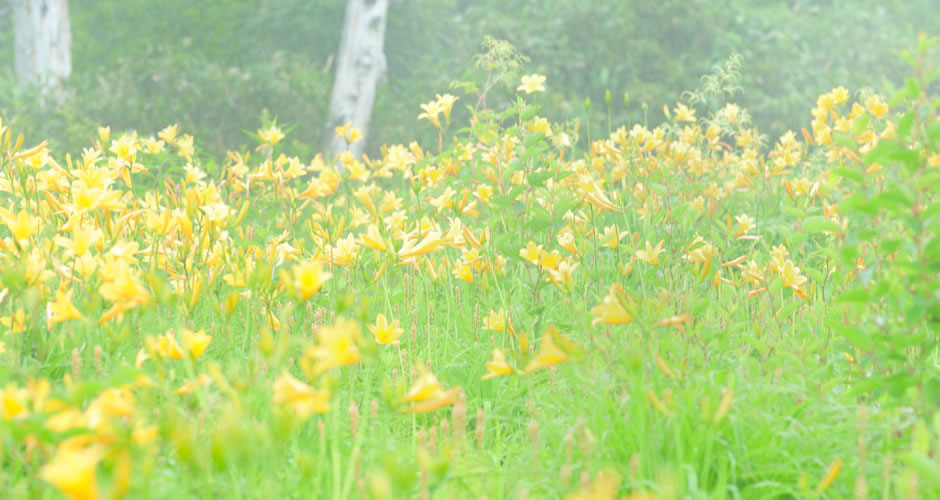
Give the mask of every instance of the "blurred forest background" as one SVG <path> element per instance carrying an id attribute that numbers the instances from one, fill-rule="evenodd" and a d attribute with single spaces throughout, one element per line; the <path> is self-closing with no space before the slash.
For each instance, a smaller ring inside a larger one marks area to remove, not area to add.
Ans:
<path id="1" fill-rule="evenodd" d="M 382 143 L 406 142 L 434 132 L 416 122 L 419 106 L 439 93 L 463 94 L 448 87 L 453 80 L 483 80 L 472 64 L 484 35 L 508 40 L 532 60 L 523 72 L 546 74 L 548 95 L 540 98 L 558 103 L 546 111 L 550 119 L 586 118 L 602 124 L 606 119 L 605 90 L 614 96 L 609 109 L 614 123 L 660 123 L 663 105 L 676 102 L 682 91 L 697 88 L 700 77 L 735 53 L 743 56 L 740 104 L 749 109 L 761 131 L 773 138 L 787 130 L 807 126 L 815 97 L 837 85 L 881 87 L 886 76 L 906 74 L 893 50 L 910 45 L 916 32 L 940 27 L 940 9 L 931 8 L 936 0 L 883 1 L 879 0 L 679 0 L 639 1 L 613 0 L 398 0 L 389 7 L 385 41 L 387 79 L 378 90 L 366 151 L 373 154 Z M 67 83 L 72 96 L 64 105 L 40 107 L 36 92 L 18 87 L 13 70 L 13 23 L 7 7 L 0 10 L 0 117 L 33 141 L 49 137 L 55 150 L 79 152 L 96 124 L 149 135 L 174 122 L 196 138 L 197 147 L 216 155 L 254 141 L 246 134 L 272 118 L 292 130 L 287 147 L 301 156 L 320 150 L 346 4 L 345 0 L 70 0 L 73 72 Z M 595 104 L 587 113 L 583 106 L 586 96 Z M 630 94 L 630 106 L 624 106 L 623 94 Z M 472 102 L 465 97 L 454 110 Z"/>

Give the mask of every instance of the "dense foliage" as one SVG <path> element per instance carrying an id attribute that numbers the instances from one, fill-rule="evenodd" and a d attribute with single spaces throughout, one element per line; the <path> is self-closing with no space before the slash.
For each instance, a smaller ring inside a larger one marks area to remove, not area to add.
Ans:
<path id="1" fill-rule="evenodd" d="M 372 153 L 382 144 L 405 141 L 414 136 L 404 119 L 427 96 L 447 89 L 450 82 L 479 76 L 464 72 L 485 34 L 510 41 L 532 60 L 531 70 L 555 76 L 549 92 L 556 103 L 548 118 L 605 120 L 609 111 L 600 105 L 609 90 L 615 99 L 610 114 L 614 122 L 639 122 L 655 127 L 662 119 L 656 110 L 673 101 L 676 90 L 698 87 L 698 78 L 733 54 L 742 54 L 741 104 L 751 112 L 758 127 L 772 138 L 807 125 L 803 111 L 812 105 L 812 97 L 840 84 L 854 88 L 881 87 L 883 77 L 897 81 L 903 70 L 894 54 L 914 32 L 940 25 L 940 12 L 927 0 L 887 4 L 873 0 L 845 2 L 747 0 L 635 2 L 612 0 L 531 2 L 520 0 L 406 0 L 391 3 L 386 40 L 389 77 L 379 93 L 369 140 Z M 208 8 L 199 3 L 170 0 L 159 3 L 139 0 L 71 0 L 74 75 L 70 83 L 77 97 L 64 106 L 38 112 L 37 100 L 17 89 L 9 72 L 0 86 L 0 112 L 20 129 L 74 150 L 92 124 L 107 124 L 117 129 L 152 133 L 175 121 L 196 135 L 215 156 L 243 140 L 260 116 L 296 127 L 290 137 L 302 157 L 315 152 L 329 132 L 323 126 L 345 6 L 342 0 L 224 0 Z M 12 68 L 12 42 L 0 57 L 1 67 Z M 12 27 L 5 17 L 0 40 L 12 41 Z M 581 104 L 587 97 L 596 105 L 586 114 Z M 630 106 L 622 106 L 624 93 L 631 96 Z"/>

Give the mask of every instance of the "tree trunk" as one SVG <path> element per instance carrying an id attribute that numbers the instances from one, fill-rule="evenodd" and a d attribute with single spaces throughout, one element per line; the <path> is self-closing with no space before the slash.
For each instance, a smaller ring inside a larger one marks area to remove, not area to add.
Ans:
<path id="1" fill-rule="evenodd" d="M 346 150 L 346 144 L 342 138 L 335 137 L 334 128 L 349 122 L 362 132 L 364 139 L 350 146 L 349 150 L 355 158 L 360 158 L 368 136 L 367 131 L 378 84 L 385 78 L 386 64 L 384 53 L 384 38 L 389 0 L 348 0 L 341 42 L 337 59 L 336 75 L 333 86 L 327 124 L 328 150 L 335 155 Z"/>
<path id="2" fill-rule="evenodd" d="M 71 39 L 67 0 L 10 0 L 13 12 L 15 56 L 15 70 L 19 81 L 22 86 L 40 85 L 43 89 L 55 86 L 60 80 L 68 77 L 71 72 Z"/>

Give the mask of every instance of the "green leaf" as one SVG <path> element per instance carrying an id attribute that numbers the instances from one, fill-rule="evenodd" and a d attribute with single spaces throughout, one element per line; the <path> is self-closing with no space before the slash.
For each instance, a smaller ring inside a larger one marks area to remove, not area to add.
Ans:
<path id="1" fill-rule="evenodd" d="M 837 301 L 839 302 L 868 303 L 871 299 L 869 293 L 864 288 L 858 287 L 844 293 L 838 297 Z"/>
<path id="2" fill-rule="evenodd" d="M 832 320 L 826 322 L 826 325 L 842 336 L 851 344 L 863 350 L 868 351 L 874 349 L 874 344 L 872 340 L 865 332 L 855 326 L 842 325 Z"/>
<path id="3" fill-rule="evenodd" d="M 841 230 L 840 226 L 828 217 L 824 216 L 811 216 L 804 219 L 802 226 L 805 231 L 810 232 L 820 232 L 829 231 L 839 233 Z"/>
<path id="4" fill-rule="evenodd" d="M 927 128 L 927 136 L 932 144 L 940 143 L 940 121 L 933 121 Z"/>
<path id="5" fill-rule="evenodd" d="M 520 119 L 524 121 L 529 119 L 533 117 L 539 108 L 533 105 L 528 105 L 523 108 L 520 114 Z"/>
<path id="6" fill-rule="evenodd" d="M 525 139 L 523 141 L 523 145 L 528 149 L 532 148 L 542 140 L 545 136 L 545 134 L 541 132 L 534 132 L 526 135 Z"/>
<path id="7" fill-rule="evenodd" d="M 850 150 L 854 151 L 857 147 L 857 143 L 849 136 L 845 134 L 837 133 L 832 135 L 832 138 L 834 142 Z"/>
<path id="8" fill-rule="evenodd" d="M 553 176 L 552 172 L 545 170 L 529 174 L 527 180 L 530 186 L 537 187 L 543 185 L 545 181 Z"/>
<path id="9" fill-rule="evenodd" d="M 878 211 L 864 196 L 858 193 L 855 193 L 843 199 L 840 203 L 840 211 L 843 213 L 850 213 L 854 211 L 865 213 L 871 215 L 877 215 Z"/>
<path id="10" fill-rule="evenodd" d="M 690 316 L 694 318 L 698 316 L 710 303 L 710 299 L 706 297 L 703 297 L 694 304 L 690 309 Z"/>
<path id="11" fill-rule="evenodd" d="M 844 167 L 840 167 L 838 168 L 834 168 L 829 171 L 831 174 L 835 174 L 841 177 L 849 179 L 860 183 L 864 182 L 864 174 L 861 172 L 855 169 Z"/>
<path id="12" fill-rule="evenodd" d="M 871 115 L 865 113 L 858 117 L 855 122 L 853 129 L 853 134 L 857 136 L 863 133 L 867 128 L 870 122 Z"/>
<path id="13" fill-rule="evenodd" d="M 744 340 L 758 352 L 763 358 L 769 350 L 768 345 L 764 342 L 756 337 L 750 336 L 744 336 Z"/>
<path id="14" fill-rule="evenodd" d="M 510 189 L 510 190 L 507 194 L 511 199 L 515 200 L 518 196 L 525 188 L 525 186 L 521 185 L 517 185 Z"/>
<path id="15" fill-rule="evenodd" d="M 783 279 L 779 277 L 774 280 L 768 285 L 768 293 L 772 295 L 776 294 L 782 287 L 783 283 Z"/>
<path id="16" fill-rule="evenodd" d="M 778 319 L 784 319 L 788 318 L 803 304 L 799 302 L 792 302 L 780 308 L 777 312 L 775 316 Z"/>
<path id="17" fill-rule="evenodd" d="M 912 128 L 915 116 L 914 111 L 910 111 L 901 118 L 898 122 L 897 131 L 897 135 L 899 139 L 904 140 L 909 136 Z"/>
<path id="18" fill-rule="evenodd" d="M 805 210 L 798 207 L 790 206 L 782 206 L 783 210 L 787 213 L 797 218 L 802 219 L 806 214 Z"/>
<path id="19" fill-rule="evenodd" d="M 506 208 L 511 207 L 513 204 L 514 199 L 502 194 L 498 194 L 493 196 L 490 201 L 493 205 Z"/>
<path id="20" fill-rule="evenodd" d="M 903 456 L 903 461 L 910 467 L 918 471 L 918 478 L 926 478 L 936 487 L 940 486 L 940 465 L 927 456 L 921 453 L 913 453 L 908 453 Z"/>
<path id="21" fill-rule="evenodd" d="M 525 229 L 538 233 L 543 231 L 551 226 L 551 220 L 547 218 L 536 216 L 531 220 L 524 225 Z"/>

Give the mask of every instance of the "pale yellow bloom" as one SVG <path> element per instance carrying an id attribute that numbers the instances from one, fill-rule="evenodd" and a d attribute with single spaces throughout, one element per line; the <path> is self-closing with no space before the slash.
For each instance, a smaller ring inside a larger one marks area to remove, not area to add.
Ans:
<path id="1" fill-rule="evenodd" d="M 96 467 L 104 455 L 104 450 L 96 446 L 76 449 L 61 446 L 53 458 L 40 469 L 39 477 L 52 484 L 64 494 L 73 500 L 95 500 L 100 498 L 96 482 Z"/>
<path id="2" fill-rule="evenodd" d="M 289 372 L 285 371 L 274 381 L 274 389 L 273 400 L 275 404 L 287 406 L 301 419 L 305 419 L 314 413 L 324 413 L 329 410 L 330 393 L 326 390 L 316 389 L 292 376 Z"/>
<path id="3" fill-rule="evenodd" d="M 485 380 L 513 373 L 513 368 L 507 361 L 503 352 L 499 349 L 493 349 L 493 358 L 486 363 L 487 373 L 482 376 L 482 379 Z"/>
<path id="4" fill-rule="evenodd" d="M 285 134 L 276 126 L 273 125 L 267 129 L 259 129 L 257 132 L 262 142 L 273 146 L 285 137 Z"/>
<path id="5" fill-rule="evenodd" d="M 645 250 L 636 250 L 636 258 L 656 267 L 659 263 L 658 255 L 664 252 L 663 244 L 663 240 L 660 240 L 654 249 L 647 239 Z"/>
<path id="6" fill-rule="evenodd" d="M 533 74 L 529 75 L 525 75 L 521 77 L 521 84 L 517 87 L 516 91 L 523 91 L 529 94 L 542 91 L 545 91 L 544 83 L 546 79 L 545 76 L 537 74 Z"/>
<path id="7" fill-rule="evenodd" d="M 314 361 L 313 374 L 319 374 L 332 368 L 356 363 L 361 359 L 361 355 L 358 344 L 361 336 L 360 326 L 357 322 L 339 318 L 334 325 L 321 327 L 317 333 L 317 344 L 307 349 L 307 356 Z"/>
<path id="8" fill-rule="evenodd" d="M 399 344 L 399 337 L 405 332 L 399 325 L 399 319 L 389 323 L 385 315 L 380 313 L 377 316 L 375 324 L 367 326 L 369 330 L 374 336 L 377 343 L 384 344 Z"/>
<path id="9" fill-rule="evenodd" d="M 592 326 L 599 323 L 618 324 L 630 323 L 634 317 L 625 309 L 624 304 L 627 300 L 623 289 L 617 284 L 612 284 L 607 295 L 603 298 L 601 303 L 592 308 L 591 312 L 595 317 L 592 321 Z"/>
<path id="10" fill-rule="evenodd" d="M 556 327 L 550 326 L 547 331 L 543 334 L 539 351 L 535 358 L 530 361 L 523 370 L 524 373 L 530 373 L 536 370 L 566 361 L 569 357 L 568 353 L 559 347 L 556 342 L 556 337 L 560 339 L 560 335 Z"/>

